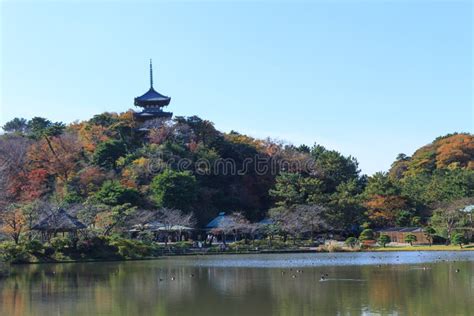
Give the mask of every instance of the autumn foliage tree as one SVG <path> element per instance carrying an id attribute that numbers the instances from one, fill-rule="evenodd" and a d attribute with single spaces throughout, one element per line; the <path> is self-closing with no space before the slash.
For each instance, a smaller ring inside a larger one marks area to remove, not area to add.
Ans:
<path id="1" fill-rule="evenodd" d="M 6 235 L 10 236 L 17 245 L 20 240 L 21 235 L 24 233 L 27 226 L 26 219 L 20 207 L 14 204 L 2 212 L 0 212 L 0 216 L 1 232 Z"/>

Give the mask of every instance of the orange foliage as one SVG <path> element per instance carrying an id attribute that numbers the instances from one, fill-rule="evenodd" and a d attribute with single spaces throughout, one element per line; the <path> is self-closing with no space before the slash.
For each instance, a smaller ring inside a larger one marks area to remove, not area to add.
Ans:
<path id="1" fill-rule="evenodd" d="M 400 210 L 406 209 L 407 203 L 405 199 L 399 196 L 395 196 L 391 195 L 387 196 L 381 195 L 373 195 L 365 204 L 368 210 L 368 214 L 369 218 L 380 226 L 389 225 L 395 225 L 396 218 Z"/>
<path id="2" fill-rule="evenodd" d="M 106 141 L 110 139 L 110 138 L 107 134 L 111 132 L 106 127 L 98 125 L 87 125 L 83 124 L 79 131 L 79 136 L 81 140 L 85 150 L 89 152 L 93 152 L 98 144 Z"/>
<path id="3" fill-rule="evenodd" d="M 44 195 L 48 190 L 47 180 L 48 178 L 48 171 L 44 169 L 34 169 L 28 173 L 27 178 L 27 182 L 26 180 L 21 188 L 23 200 L 28 201 L 32 201 Z"/>
<path id="4" fill-rule="evenodd" d="M 0 231 L 5 234 L 9 236 L 17 243 L 18 243 L 20 237 L 26 227 L 26 219 L 22 212 L 20 208 L 12 208 L 0 213 L 0 221 L 2 224 Z"/>
<path id="5" fill-rule="evenodd" d="M 50 175 L 54 175 L 66 183 L 71 178 L 79 167 L 79 163 L 81 156 L 82 146 L 75 136 L 70 134 L 63 134 L 57 137 L 42 139 L 31 146 L 28 152 L 28 157 L 34 167 L 46 170 Z"/>
<path id="6" fill-rule="evenodd" d="M 452 164 L 456 164 L 456 167 L 460 167 L 464 168 L 473 166 L 474 156 L 474 136 L 467 134 L 458 134 L 448 137 L 444 138 L 438 141 L 437 155 L 436 160 L 436 164 L 437 168 L 446 168 Z"/>
<path id="7" fill-rule="evenodd" d="M 256 139 L 246 135 L 229 133 L 231 134 L 225 134 L 225 138 L 229 141 L 236 143 L 249 145 L 255 148 L 259 151 L 261 152 L 265 151 L 267 147 L 264 141 L 260 140 L 261 139 Z"/>

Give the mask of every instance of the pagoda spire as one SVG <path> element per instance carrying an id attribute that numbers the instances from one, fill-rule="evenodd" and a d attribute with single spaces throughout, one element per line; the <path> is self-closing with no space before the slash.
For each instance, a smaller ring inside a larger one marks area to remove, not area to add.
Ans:
<path id="1" fill-rule="evenodd" d="M 153 88 L 153 74 L 152 63 L 152 59 L 150 59 L 150 87 Z"/>

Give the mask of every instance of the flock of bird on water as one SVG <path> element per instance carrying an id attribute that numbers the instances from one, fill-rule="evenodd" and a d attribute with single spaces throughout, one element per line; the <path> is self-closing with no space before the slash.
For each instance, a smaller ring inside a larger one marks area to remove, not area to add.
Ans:
<path id="1" fill-rule="evenodd" d="M 327 273 L 321 273 L 319 281 L 321 282 L 325 281 L 334 280 L 358 281 L 363 281 L 365 280 L 355 279 L 329 279 L 329 274 Z M 293 279 L 297 278 L 297 275 L 303 273 L 303 269 L 299 269 L 293 270 L 293 267 L 288 270 L 291 272 L 295 271 L 296 273 L 291 273 L 291 278 Z M 418 269 L 427 270 L 431 269 L 428 266 L 424 265 L 420 268 L 415 268 Z M 442 262 L 446 262 L 450 260 L 440 258 L 438 256 L 438 261 Z M 176 276 L 171 276 L 170 279 L 172 281 L 176 280 Z M 456 273 L 459 273 L 461 269 L 457 268 L 455 270 Z M 286 275 L 286 271 L 281 271 L 281 275 Z M 194 278 L 196 274 L 190 274 L 189 277 Z M 160 283 L 161 282 L 165 280 L 162 278 L 159 278 Z M 377 259 L 377 257 L 375 256 L 371 256 L 372 259 Z M 336 257 L 334 257 L 329 259 L 334 260 L 338 258 Z M 376 266 L 380 268 L 383 266 L 380 264 Z M 396 256 L 397 261 L 399 260 L 399 256 Z M 378 257 L 378 259 L 382 259 L 382 257 Z M 456 262 L 455 258 L 452 262 Z M 290 264 L 293 260 L 289 260 Z M 422 254 L 418 254 L 419 257 Z"/>

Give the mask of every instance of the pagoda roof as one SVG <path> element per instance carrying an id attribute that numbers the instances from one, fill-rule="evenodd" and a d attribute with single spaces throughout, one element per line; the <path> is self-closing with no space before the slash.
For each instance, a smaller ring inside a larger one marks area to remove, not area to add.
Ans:
<path id="1" fill-rule="evenodd" d="M 155 106 L 159 107 L 166 106 L 170 103 L 171 98 L 163 95 L 156 91 L 153 87 L 153 75 L 152 62 L 150 59 L 150 89 L 144 94 L 140 96 L 135 98 L 134 101 L 135 106 L 147 107 L 150 106 Z"/>
<path id="2" fill-rule="evenodd" d="M 153 87 L 149 87 L 151 88 L 144 94 L 134 99 L 134 104 L 137 106 L 152 105 L 163 106 L 167 106 L 170 102 L 171 98 L 163 95 L 155 91 Z"/>

